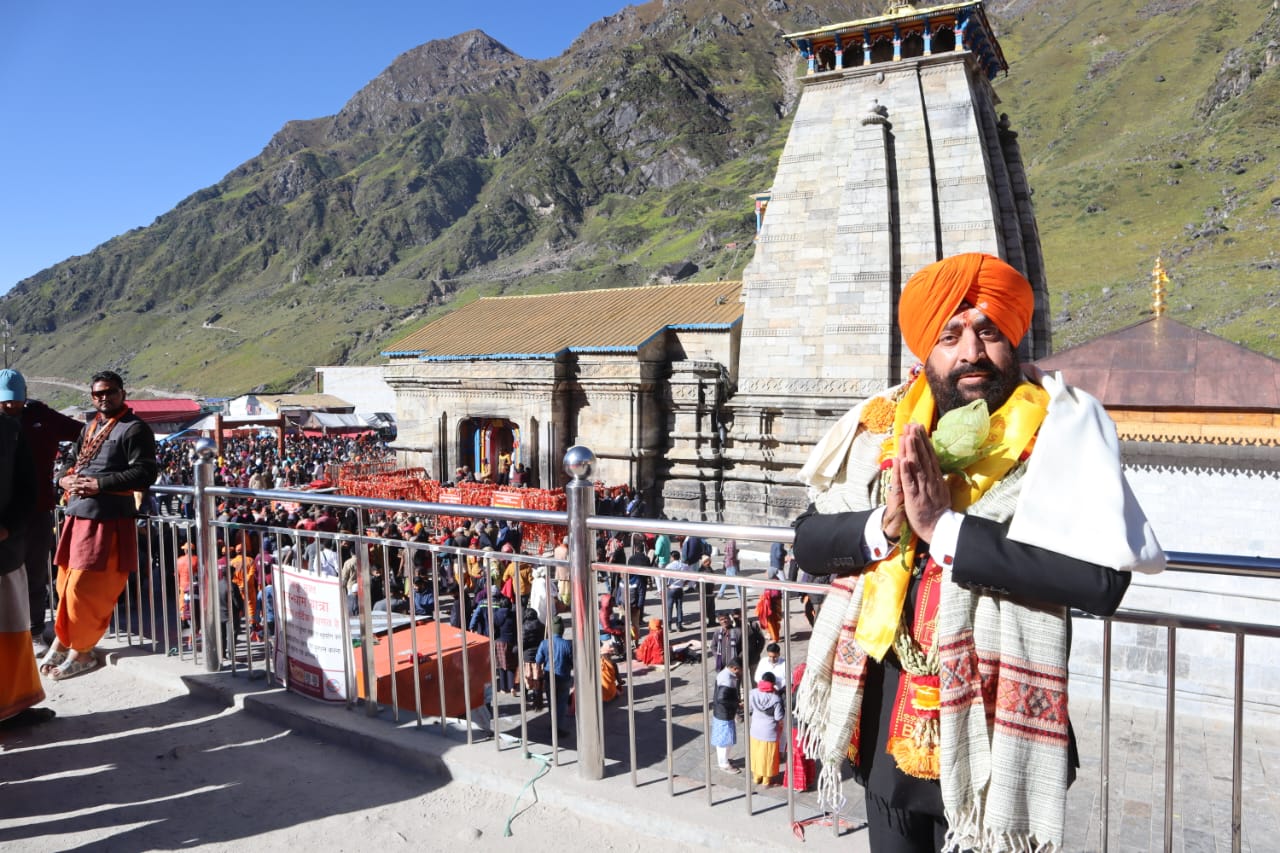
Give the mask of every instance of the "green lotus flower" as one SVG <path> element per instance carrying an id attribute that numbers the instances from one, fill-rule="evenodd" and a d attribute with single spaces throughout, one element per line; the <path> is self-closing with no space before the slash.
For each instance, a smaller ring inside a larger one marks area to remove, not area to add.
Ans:
<path id="1" fill-rule="evenodd" d="M 951 410 L 940 418 L 931 438 L 942 469 L 946 474 L 959 472 L 988 455 L 990 450 L 984 447 L 990 431 L 990 418 L 987 404 L 984 399 L 978 399 L 965 406 Z"/>
<path id="2" fill-rule="evenodd" d="M 941 417 L 932 435 L 931 440 L 943 474 L 958 474 L 967 482 L 973 482 L 965 468 L 990 455 L 995 446 L 985 446 L 990 432 L 990 418 L 988 406 L 984 399 L 978 399 L 963 407 L 951 410 Z M 908 522 L 904 519 L 900 528 L 899 542 L 904 543 L 910 541 L 911 530 Z M 905 547 L 900 550 L 900 558 L 903 569 L 909 572 L 914 568 L 909 564 Z"/>

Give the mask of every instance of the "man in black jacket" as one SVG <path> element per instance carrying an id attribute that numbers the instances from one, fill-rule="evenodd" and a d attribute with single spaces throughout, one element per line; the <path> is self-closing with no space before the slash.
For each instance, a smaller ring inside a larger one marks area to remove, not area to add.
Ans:
<path id="1" fill-rule="evenodd" d="M 1031 323 L 1033 296 L 1027 279 L 996 257 L 976 254 L 952 257 L 919 271 L 904 288 L 898 314 L 904 339 L 924 366 L 910 381 L 855 407 L 818 445 L 801 473 L 815 502 L 795 523 L 794 557 L 809 573 L 839 575 L 815 625 L 796 713 L 803 737 L 825 762 L 818 789 L 827 801 L 838 798 L 839 763 L 847 751 L 865 791 L 871 848 L 881 853 L 967 849 L 981 852 L 1001 843 L 1029 849 L 1062 844 L 1066 790 L 1076 758 L 1066 714 L 1070 606 L 1107 616 L 1117 608 L 1134 571 L 1159 571 L 1165 559 L 1122 477 L 1114 428 L 1095 400 L 1033 370 L 1025 379 L 1016 348 Z"/>
<path id="2" fill-rule="evenodd" d="M 711 741 L 717 752 L 717 761 L 719 770 L 736 775 L 742 772 L 731 763 L 730 750 L 736 743 L 736 721 L 742 717 L 740 683 L 743 663 L 741 657 L 734 657 L 717 674 L 712 703 L 712 720 Z"/>
<path id="3" fill-rule="evenodd" d="M 55 640 L 41 662 L 41 673 L 58 680 L 90 671 L 98 665 L 92 650 L 107 629 L 114 606 L 130 574 L 139 570 L 135 494 L 150 488 L 158 474 L 155 438 L 151 428 L 128 408 L 122 377 L 111 370 L 94 374 L 90 390 L 97 417 L 87 423 L 74 449 L 75 462 L 58 482 L 67 495 L 66 518 L 54 559 L 59 569 L 57 585 L 59 600 L 55 623 Z"/>

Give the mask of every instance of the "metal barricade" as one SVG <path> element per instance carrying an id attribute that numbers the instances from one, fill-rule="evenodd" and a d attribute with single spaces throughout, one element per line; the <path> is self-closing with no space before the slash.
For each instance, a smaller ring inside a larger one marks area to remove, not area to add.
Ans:
<path id="1" fill-rule="evenodd" d="M 491 738 L 497 749 L 548 749 L 561 762 L 564 700 L 574 690 L 576 762 L 580 776 L 597 780 L 625 767 L 634 786 L 664 775 L 669 795 L 680 785 L 702 785 L 708 806 L 741 795 L 748 815 L 775 808 L 776 801 L 757 808 L 750 749 L 742 749 L 743 778 L 718 777 L 710 746 L 713 644 L 708 617 L 732 613 L 747 632 L 762 592 L 780 593 L 777 642 L 789 670 L 803 658 L 809 629 L 797 605 L 822 595 L 826 587 L 744 571 L 736 577 L 598 560 L 595 533 L 694 536 L 716 543 L 791 543 L 791 529 L 592 515 L 591 451 L 574 447 L 566 456 L 568 512 L 552 513 L 213 486 L 209 459 L 196 464 L 196 487 L 155 487 L 158 494 L 190 498 L 196 518 L 160 514 L 140 521 L 140 554 L 148 570 L 133 580 L 118 608 L 112 632 L 155 653 L 174 654 L 210 671 L 288 683 L 288 672 L 277 672 L 274 649 L 288 640 L 289 626 L 277 599 L 274 633 L 261 624 L 256 605 L 241 624 L 235 618 L 234 586 L 250 587 L 247 554 L 268 535 L 306 571 L 333 571 L 324 552 L 332 550 L 351 584 L 354 624 L 345 649 L 348 708 L 363 703 L 365 713 L 398 722 L 407 711 L 419 728 L 433 726 L 442 737 Z M 1122 623 L 1166 628 L 1164 848 L 1173 846 L 1177 635 L 1180 630 L 1214 631 L 1234 636 L 1231 831 L 1232 848 L 1239 850 L 1244 813 L 1242 774 L 1245 637 L 1280 638 L 1277 626 L 1207 620 L 1188 616 L 1122 610 L 1104 623 L 1101 672 L 1102 698 L 1100 846 L 1109 849 L 1112 625 Z M 624 606 L 621 616 L 623 702 L 606 709 L 601 700 L 599 580 L 614 590 L 653 585 L 664 622 L 676 609 L 675 583 L 696 590 L 697 631 L 664 631 L 662 668 L 637 668 L 633 645 L 643 613 Z M 388 538 L 373 529 L 375 519 L 396 513 L 560 525 L 568 530 L 568 558 L 487 551 L 446 543 Z M 288 501 L 355 510 L 361 529 L 337 534 L 215 520 L 218 500 Z M 421 612 L 412 594 L 404 608 L 384 581 L 378 601 L 372 594 L 378 575 L 398 560 L 409 578 L 421 572 L 432 590 L 430 612 Z M 1215 558 L 1172 560 L 1170 569 L 1280 577 L 1277 562 Z M 454 621 L 462 632 L 460 682 L 463 714 L 447 714 L 452 698 L 442 655 Z M 786 818 L 797 828 L 823 817 L 812 800 L 792 787 L 790 766 L 779 775 L 786 788 Z M 411 678 L 406 696 L 394 675 L 381 692 L 373 675 L 381 658 L 393 673 L 401 656 L 431 675 Z M 571 625 L 573 678 L 555 674 L 554 619 Z M 175 579 L 174 564 L 188 542 L 197 545 L 198 565 L 186 589 Z M 794 689 L 787 690 L 780 742 L 785 744 L 788 764 L 796 759 L 792 737 Z M 548 667 L 544 690 L 534 691 L 536 667 L 525 668 L 529 644 L 536 640 Z M 482 625 L 489 637 L 484 661 L 476 661 L 465 630 Z M 525 633 L 526 609 L 537 599 L 547 616 L 539 633 Z M 514 620 L 514 642 L 497 649 L 494 624 Z M 483 593 L 483 603 L 470 609 L 454 589 L 469 585 Z M 741 685 L 744 698 L 756 670 L 748 651 Z M 497 600 L 508 576 L 513 579 L 509 606 Z M 562 582 L 570 592 L 568 614 L 559 614 Z M 402 607 L 408 631 L 393 625 L 392 610 Z M 749 706 L 744 713 L 744 735 L 753 720 Z M 825 816 L 839 834 L 841 816 Z M 501 561 L 500 575 L 492 575 L 492 562 Z M 242 559 L 237 583 L 236 546 Z M 426 637 L 436 654 L 420 647 Z"/>
<path id="2" fill-rule="evenodd" d="M 1166 630 L 1164 732 L 1164 785 L 1162 834 L 1163 850 L 1172 850 L 1174 846 L 1176 747 L 1178 631 L 1193 630 L 1232 636 L 1234 641 L 1232 680 L 1232 734 L 1230 843 L 1233 851 L 1241 850 L 1244 814 L 1243 777 L 1245 678 L 1245 637 L 1280 639 L 1280 626 L 1201 618 L 1189 615 L 1150 612 L 1131 609 L 1122 609 L 1103 624 L 1102 701 L 1103 727 L 1100 746 L 1101 849 L 1105 853 L 1110 847 L 1111 783 L 1110 764 L 1112 745 L 1110 726 L 1112 691 L 1112 625 L 1117 624 L 1162 627 Z M 1255 578 L 1272 581 L 1280 579 L 1280 559 L 1229 555 L 1213 555 L 1170 552 L 1168 556 L 1168 571 L 1182 573 Z M 1088 614 L 1075 613 L 1075 618 L 1096 619 Z"/>

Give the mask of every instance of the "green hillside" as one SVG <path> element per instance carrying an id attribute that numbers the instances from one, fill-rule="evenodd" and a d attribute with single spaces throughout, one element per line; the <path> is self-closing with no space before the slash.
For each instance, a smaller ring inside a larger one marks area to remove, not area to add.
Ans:
<path id="1" fill-rule="evenodd" d="M 1004 3 L 1001 34 L 1011 71 L 997 89 L 1019 135 L 1032 186 L 1054 307 L 1054 347 L 1070 346 L 1141 319 L 1151 302 L 1150 273 L 1156 257 L 1161 255 L 1172 279 L 1167 308 L 1173 318 L 1279 357 L 1280 264 L 1269 232 L 1280 222 L 1280 191 L 1275 130 L 1280 114 L 1280 86 L 1273 43 L 1280 35 L 1280 18 L 1269 0 L 1094 0 L 1090 2 Z"/>
<path id="2" fill-rule="evenodd" d="M 477 30 L 423 46 L 400 56 L 333 117 L 289 123 L 254 158 L 154 221 L 23 281 L 0 301 L 0 316 L 13 323 L 19 366 L 30 375 L 79 379 L 103 364 L 123 369 L 132 385 L 223 395 L 306 386 L 314 364 L 376 362 L 379 352 L 441 312 L 483 295 L 639 284 L 692 263 L 695 279 L 736 278 L 750 258 L 754 218 L 749 194 L 769 186 L 795 107 L 797 62 L 778 34 L 881 12 L 882 2 L 742 2 L 735 0 L 654 1 L 596 22 L 560 58 L 526 61 Z M 1273 128 L 1280 113 L 1276 63 L 1280 20 L 1270 0 L 1007 0 L 988 3 L 1012 69 L 995 84 L 1028 163 L 1054 302 L 1055 347 L 1062 348 L 1140 319 L 1150 300 L 1149 271 L 1159 254 L 1173 279 L 1169 302 L 1173 317 L 1280 357 L 1277 263 L 1268 232 L 1280 213 Z"/>

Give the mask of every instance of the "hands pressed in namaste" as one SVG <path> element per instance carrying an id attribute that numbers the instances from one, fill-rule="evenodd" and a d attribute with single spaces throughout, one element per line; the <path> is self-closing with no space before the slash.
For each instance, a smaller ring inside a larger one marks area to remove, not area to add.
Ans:
<path id="1" fill-rule="evenodd" d="M 892 468 L 882 529 L 890 539 L 897 538 L 904 518 L 919 538 L 927 542 L 931 541 L 937 520 L 950 508 L 951 494 L 928 435 L 923 427 L 915 423 L 907 423 L 899 442 L 899 451 Z"/>

